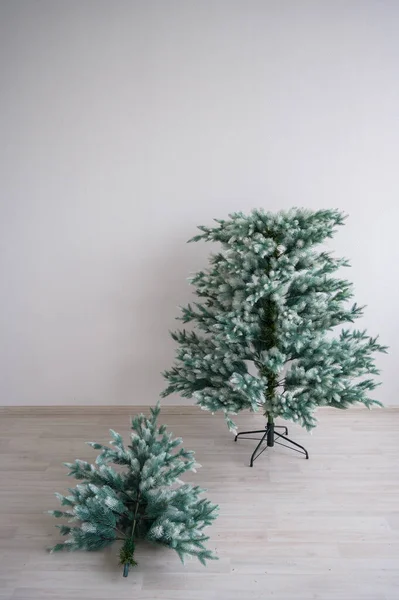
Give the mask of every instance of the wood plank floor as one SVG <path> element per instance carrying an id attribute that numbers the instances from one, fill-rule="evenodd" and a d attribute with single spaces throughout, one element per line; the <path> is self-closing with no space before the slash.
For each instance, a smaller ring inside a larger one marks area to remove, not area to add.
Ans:
<path id="1" fill-rule="evenodd" d="M 220 516 L 210 530 L 211 544 L 221 559 L 205 568 L 191 560 L 183 567 L 174 551 L 141 545 L 137 551 L 139 566 L 123 579 L 114 548 L 98 553 L 47 554 L 45 549 L 58 539 L 53 519 L 43 512 L 59 505 L 52 492 L 63 492 L 71 484 L 61 463 L 79 458 L 93 460 L 97 453 L 83 443 L 87 440 L 108 441 L 110 427 L 126 435 L 129 430 L 129 415 L 140 410 L 135 407 L 94 408 L 4 409 L 0 415 L 0 600 L 110 600 L 114 598 L 142 600 L 249 600 L 269 598 L 275 600 L 399 600 L 399 410 L 390 409 L 369 411 L 358 409 L 347 411 L 324 410 L 319 412 L 319 426 L 312 435 L 289 423 L 290 435 L 309 450 L 310 460 L 279 446 L 266 450 L 251 470 L 247 462 L 254 442 L 241 440 L 235 445 L 219 414 L 213 416 L 194 407 L 164 407 L 161 418 L 175 434 L 183 437 L 187 448 L 194 449 L 203 468 L 188 477 L 190 481 L 208 488 L 208 498 L 220 504 Z M 263 425 L 261 416 L 246 414 L 238 418 L 240 429 L 257 428 Z"/>

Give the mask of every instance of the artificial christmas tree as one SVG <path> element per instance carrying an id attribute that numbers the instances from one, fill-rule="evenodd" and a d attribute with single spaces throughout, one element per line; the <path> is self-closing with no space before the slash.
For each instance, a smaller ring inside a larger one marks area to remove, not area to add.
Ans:
<path id="1" fill-rule="evenodd" d="M 144 539 L 173 548 L 182 560 L 187 556 L 196 556 L 204 565 L 206 561 L 217 557 L 203 545 L 209 538 L 202 532 L 216 517 L 217 506 L 200 496 L 204 490 L 181 482 L 178 478 L 188 470 L 195 471 L 198 466 L 195 462 L 193 452 L 178 447 L 183 441 L 179 438 L 173 438 L 164 425 L 158 427 L 157 420 L 160 410 L 159 402 L 157 408 L 151 410 L 151 418 L 146 418 L 142 413 L 132 420 L 131 443 L 125 447 L 122 437 L 111 429 L 112 448 L 93 442 L 88 442 L 92 447 L 101 451 L 94 465 L 78 460 L 73 463 L 65 463 L 70 470 L 69 474 L 82 482 L 70 490 L 70 496 L 56 495 L 63 505 L 67 507 L 66 511 L 48 511 L 55 517 L 65 517 L 71 522 L 70 526 L 63 525 L 59 526 L 62 535 L 69 536 L 65 541 L 54 546 L 50 551 L 71 550 L 99 550 L 119 539 L 123 542 L 119 556 L 124 569 L 124 577 L 128 575 L 129 566 L 136 566 L 135 551 L 137 539 Z M 111 467 L 112 463 L 122 467 L 118 471 Z"/>
<path id="2" fill-rule="evenodd" d="M 163 395 L 178 392 L 185 397 L 194 398 L 203 409 L 224 411 L 229 429 L 236 428 L 231 416 L 244 409 L 256 411 L 261 407 L 267 420 L 266 429 L 239 434 L 263 433 L 262 437 L 251 458 L 251 465 L 264 448 L 282 440 L 309 457 L 305 449 L 275 430 L 274 418 L 279 417 L 297 422 L 310 430 L 316 423 L 314 412 L 318 406 L 330 406 L 343 409 L 359 401 L 368 407 L 378 403 L 367 395 L 378 385 L 373 378 L 364 376 L 378 374 L 372 354 L 387 350 L 364 331 L 344 329 L 334 335 L 334 327 L 353 322 L 363 314 L 363 307 L 347 305 L 353 294 L 353 285 L 336 274 L 340 269 L 349 265 L 346 259 L 335 258 L 320 245 L 333 235 L 336 228 L 344 223 L 344 215 L 338 210 L 310 210 L 295 208 L 286 212 L 273 213 L 254 210 L 248 215 L 234 213 L 226 220 L 217 220 L 214 227 L 198 227 L 203 232 L 189 241 L 202 240 L 221 243 L 223 249 L 210 257 L 209 268 L 194 275 L 191 280 L 199 301 L 182 309 L 182 322 L 194 324 L 198 331 L 178 331 L 172 334 L 178 345 L 176 365 L 164 373 L 169 383 Z"/>

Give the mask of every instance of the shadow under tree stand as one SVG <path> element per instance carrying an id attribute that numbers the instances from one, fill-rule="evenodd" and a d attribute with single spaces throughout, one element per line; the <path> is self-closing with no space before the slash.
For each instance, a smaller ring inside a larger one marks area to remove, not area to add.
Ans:
<path id="1" fill-rule="evenodd" d="M 284 426 L 275 425 L 273 418 L 269 416 L 267 420 L 267 423 L 265 428 L 261 430 L 254 430 L 237 433 L 234 440 L 236 443 L 239 436 L 251 436 L 254 434 L 263 434 L 262 438 L 245 437 L 248 439 L 259 441 L 250 458 L 250 467 L 252 467 L 255 460 L 269 447 L 274 447 L 274 443 L 281 445 L 304 455 L 306 459 L 309 459 L 308 451 L 301 445 L 288 438 L 288 428 Z M 275 429 L 282 429 L 285 435 L 279 433 Z M 278 440 L 283 440 L 292 445 L 290 446 Z"/>

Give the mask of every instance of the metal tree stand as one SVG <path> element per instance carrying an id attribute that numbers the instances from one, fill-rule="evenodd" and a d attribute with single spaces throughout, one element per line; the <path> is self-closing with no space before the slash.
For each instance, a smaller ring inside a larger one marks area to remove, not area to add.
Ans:
<path id="1" fill-rule="evenodd" d="M 245 439 L 251 439 L 258 440 L 259 442 L 251 456 L 250 463 L 250 467 L 253 467 L 254 461 L 269 447 L 273 447 L 275 443 L 284 446 L 301 454 L 305 455 L 305 459 L 309 459 L 309 455 L 306 449 L 286 436 L 288 435 L 288 428 L 285 426 L 276 426 L 273 421 L 268 420 L 265 428 L 261 430 L 245 431 L 237 434 L 234 441 L 236 442 L 239 436 L 244 436 L 263 433 L 263 437 L 258 438 L 249 437 Z M 284 429 L 285 436 L 277 432 L 276 429 Z M 290 446 L 277 440 L 282 439 L 292 445 Z M 265 441 L 266 443 L 262 448 L 262 445 Z"/>

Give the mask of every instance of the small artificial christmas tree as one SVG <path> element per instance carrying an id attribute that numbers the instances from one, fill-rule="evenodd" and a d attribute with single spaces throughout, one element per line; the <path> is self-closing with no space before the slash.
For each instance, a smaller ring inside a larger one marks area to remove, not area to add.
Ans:
<path id="1" fill-rule="evenodd" d="M 203 232 L 189 241 L 203 240 L 222 243 L 222 251 L 211 255 L 209 268 L 194 275 L 191 280 L 199 301 L 182 309 L 182 322 L 195 324 L 198 331 L 177 331 L 171 335 L 179 344 L 175 366 L 164 373 L 169 383 L 163 395 L 178 392 L 185 397 L 194 398 L 203 409 L 224 411 L 229 429 L 235 429 L 231 416 L 246 408 L 256 412 L 261 406 L 268 421 L 263 437 L 271 447 L 275 437 L 289 439 L 275 432 L 274 419 L 280 417 L 294 421 L 309 429 L 315 426 L 314 410 L 319 406 L 330 406 L 343 409 L 359 401 L 368 407 L 379 403 L 368 396 L 378 383 L 365 375 L 378 375 L 372 354 L 387 350 L 364 331 L 344 329 L 334 336 L 331 331 L 338 325 L 352 323 L 362 315 L 363 307 L 347 305 L 353 294 L 353 285 L 337 275 L 338 269 L 349 266 L 347 260 L 336 258 L 318 245 L 332 237 L 336 227 L 343 224 L 345 216 L 337 210 L 309 210 L 295 208 L 287 212 L 272 213 L 255 210 L 248 215 L 238 213 L 230 215 L 229 220 L 218 220 L 215 227 L 198 227 Z"/>
<path id="2" fill-rule="evenodd" d="M 124 567 L 124 576 L 128 575 L 129 566 L 136 566 L 135 551 L 137 539 L 143 539 L 174 548 L 183 562 L 186 556 L 196 556 L 204 566 L 207 560 L 217 558 L 204 544 L 209 538 L 203 534 L 203 529 L 215 520 L 218 507 L 200 496 L 204 490 L 181 482 L 178 478 L 188 470 L 195 471 L 198 466 L 195 462 L 193 452 L 178 447 L 182 442 L 181 438 L 173 439 L 172 434 L 166 432 L 166 425 L 156 425 L 160 408 L 159 402 L 155 409 L 151 408 L 151 418 L 146 418 L 142 413 L 132 420 L 131 443 L 125 447 L 122 437 L 111 429 L 112 448 L 88 441 L 89 446 L 101 451 L 94 465 L 77 459 L 74 463 L 65 463 L 70 470 L 69 475 L 81 481 L 67 496 L 56 494 L 66 511 L 55 510 L 48 512 L 57 518 L 64 517 L 73 524 L 59 526 L 62 535 L 69 536 L 65 541 L 54 546 L 50 551 L 71 550 L 99 550 L 119 539 L 123 542 L 120 552 L 120 562 Z M 112 467 L 111 463 L 123 467 L 117 471 Z"/>

